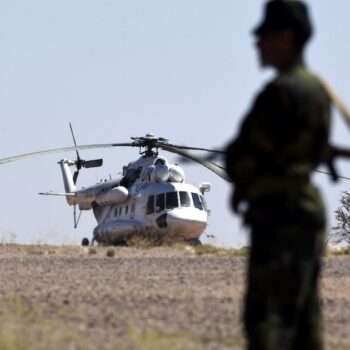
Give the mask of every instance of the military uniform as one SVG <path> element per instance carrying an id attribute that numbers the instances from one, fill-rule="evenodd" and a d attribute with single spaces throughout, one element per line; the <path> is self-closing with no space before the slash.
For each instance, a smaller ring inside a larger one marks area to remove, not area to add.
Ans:
<path id="1" fill-rule="evenodd" d="M 245 223 L 251 227 L 251 251 L 249 259 L 244 319 L 244 323 L 248 338 L 248 349 L 253 350 L 260 349 L 269 350 L 273 349 L 314 350 L 322 349 L 321 322 L 317 284 L 324 241 L 325 222 L 324 207 L 322 199 L 310 180 L 310 174 L 324 159 L 328 146 L 330 115 L 330 101 L 321 83 L 306 68 L 300 60 L 270 82 L 257 97 L 250 111 L 243 121 L 239 134 L 227 149 L 226 167 L 228 174 L 235 186 L 232 204 L 235 211 L 239 211 L 243 201 L 247 204 L 243 213 Z"/>

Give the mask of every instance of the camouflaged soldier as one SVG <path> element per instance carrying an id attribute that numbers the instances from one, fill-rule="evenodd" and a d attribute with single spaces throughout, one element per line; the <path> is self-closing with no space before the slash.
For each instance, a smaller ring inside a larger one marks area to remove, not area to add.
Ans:
<path id="1" fill-rule="evenodd" d="M 330 101 L 321 83 L 305 67 L 302 56 L 304 47 L 313 33 L 306 5 L 300 1 L 284 0 L 272 0 L 266 4 L 264 20 L 254 31 L 257 39 L 257 47 L 262 65 L 276 68 L 277 75 L 258 95 L 250 111 L 243 121 L 239 134 L 227 149 L 226 169 L 234 185 L 232 204 L 234 210 L 241 213 L 251 229 L 251 252 L 249 261 L 245 305 L 244 322 L 248 340 L 248 349 L 276 349 L 311 350 L 323 348 L 321 335 L 322 329 L 317 285 L 324 239 L 325 219 L 323 202 L 316 188 L 311 184 L 310 174 L 324 159 L 328 145 L 330 114 Z"/>

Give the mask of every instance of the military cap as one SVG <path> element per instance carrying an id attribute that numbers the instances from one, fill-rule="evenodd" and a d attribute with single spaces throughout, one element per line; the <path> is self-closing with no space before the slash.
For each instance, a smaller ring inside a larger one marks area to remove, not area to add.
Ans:
<path id="1" fill-rule="evenodd" d="M 312 35 L 312 25 L 309 17 L 307 5 L 303 2 L 298 0 L 271 0 L 266 3 L 265 10 L 265 16 L 263 20 L 254 30 L 254 35 L 260 35 L 265 32 L 287 29 L 292 30 L 295 34 L 297 42 L 301 44 L 305 43 Z"/>

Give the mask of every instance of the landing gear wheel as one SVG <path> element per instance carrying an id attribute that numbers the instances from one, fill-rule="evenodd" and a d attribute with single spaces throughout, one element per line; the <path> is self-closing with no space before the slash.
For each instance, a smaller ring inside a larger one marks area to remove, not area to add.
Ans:
<path id="1" fill-rule="evenodd" d="M 197 238 L 198 239 L 191 239 L 185 241 L 192 246 L 200 246 L 202 245 L 201 241 Z"/>
<path id="2" fill-rule="evenodd" d="M 83 238 L 81 244 L 83 246 L 89 246 L 89 242 L 90 243 L 88 238 Z"/>

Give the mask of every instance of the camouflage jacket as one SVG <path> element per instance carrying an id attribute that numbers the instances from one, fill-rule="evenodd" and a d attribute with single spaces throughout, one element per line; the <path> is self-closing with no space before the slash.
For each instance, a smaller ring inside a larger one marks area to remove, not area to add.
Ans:
<path id="1" fill-rule="evenodd" d="M 269 182 L 272 187 L 279 181 L 287 180 L 284 187 L 288 187 L 288 179 L 301 178 L 308 178 L 311 171 L 317 167 L 324 158 L 328 147 L 328 143 L 330 123 L 330 100 L 319 80 L 310 73 L 302 64 L 298 63 L 287 71 L 280 74 L 259 93 L 250 111 L 243 121 L 238 136 L 227 146 L 226 165 L 227 173 L 234 184 L 236 191 L 246 192 L 253 187 L 258 188 L 264 186 Z"/>

